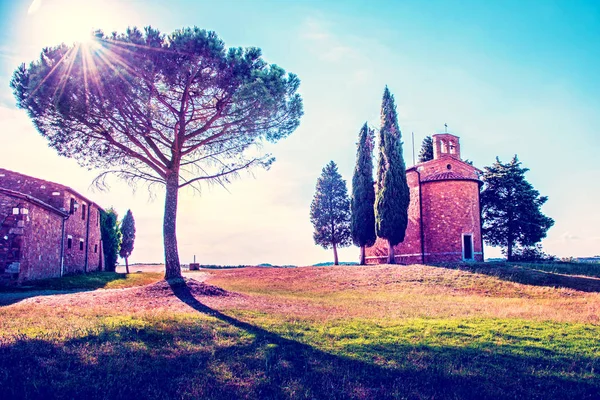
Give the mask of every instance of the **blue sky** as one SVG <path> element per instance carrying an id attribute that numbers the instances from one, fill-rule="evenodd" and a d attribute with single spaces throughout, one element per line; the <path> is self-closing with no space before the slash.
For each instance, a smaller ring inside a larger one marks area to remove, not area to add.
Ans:
<path id="1" fill-rule="evenodd" d="M 528 180 L 550 199 L 542 210 L 557 221 L 542 244 L 548 252 L 562 256 L 587 256 L 600 254 L 599 169 L 600 137 L 600 3 L 596 1 L 396 1 L 178 1 L 88 1 L 62 0 L 0 1 L 0 166 L 70 185 L 106 206 L 114 205 L 122 215 L 131 207 L 138 226 L 138 241 L 132 257 L 134 261 L 160 261 L 162 257 L 161 225 L 163 193 L 157 192 L 153 200 L 143 188 L 135 192 L 116 180 L 109 192 L 90 191 L 89 184 L 96 173 L 78 168 L 74 162 L 57 156 L 38 135 L 22 110 L 17 110 L 8 83 L 15 66 L 38 56 L 43 46 L 72 41 L 92 28 L 122 31 L 129 25 L 151 25 L 165 32 L 192 25 L 216 31 L 228 46 L 259 46 L 267 60 L 299 75 L 306 113 L 296 133 L 268 149 L 278 158 L 270 172 L 258 171 L 233 183 L 227 191 L 219 187 L 206 187 L 200 196 L 187 191 L 181 196 L 178 231 L 182 261 L 189 262 L 195 253 L 200 262 L 220 264 L 256 263 L 309 264 L 332 259 L 330 252 L 314 246 L 308 212 L 318 174 L 327 162 L 334 159 L 346 181 L 351 182 L 358 131 L 365 121 L 377 127 L 382 92 L 386 83 L 395 94 L 407 165 L 412 163 L 410 136 L 414 131 L 417 149 L 423 137 L 443 130 L 444 122 L 461 140 L 462 154 L 480 168 L 493 162 L 497 155 L 504 161 L 516 154 L 529 169 Z M 359 251 L 353 247 L 340 251 L 341 260 L 355 261 Z M 489 255 L 499 255 L 498 249 L 487 249 Z"/>

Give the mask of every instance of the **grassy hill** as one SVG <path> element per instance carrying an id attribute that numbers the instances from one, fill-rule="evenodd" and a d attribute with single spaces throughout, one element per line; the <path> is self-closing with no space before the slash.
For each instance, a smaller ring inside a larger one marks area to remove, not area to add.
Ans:
<path id="1" fill-rule="evenodd" d="M 117 276 L 118 284 L 87 285 L 71 281 L 67 289 L 114 288 L 58 294 L 51 289 L 66 286 L 46 282 L 43 291 L 0 293 L 0 343 L 0 398 L 174 398 L 339 399 L 344 398 L 469 399 L 528 398 L 551 399 L 600 399 L 600 345 L 600 282 L 596 271 L 539 265 L 511 265 L 500 263 L 442 266 L 303 267 L 290 269 L 252 268 L 197 271 L 186 275 L 195 279 L 186 285 L 161 282 L 157 274 L 135 279 Z"/>

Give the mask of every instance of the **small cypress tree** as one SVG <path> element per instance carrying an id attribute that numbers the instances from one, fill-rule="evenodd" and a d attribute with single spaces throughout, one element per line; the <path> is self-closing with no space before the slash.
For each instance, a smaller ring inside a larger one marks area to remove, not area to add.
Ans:
<path id="1" fill-rule="evenodd" d="M 377 236 L 388 240 L 388 263 L 395 264 L 394 246 L 403 241 L 408 223 L 408 210 L 410 198 L 410 194 L 406 178 L 406 170 L 402 152 L 401 132 L 398 125 L 397 114 L 393 96 L 386 85 L 382 101 L 381 112 L 381 128 L 379 134 L 379 154 L 377 174 L 377 192 L 375 206 L 376 230 Z"/>
<path id="2" fill-rule="evenodd" d="M 359 136 L 359 140 L 357 152 L 357 158 L 352 183 L 351 215 L 352 217 L 352 238 L 355 245 L 360 247 L 361 251 L 360 256 L 360 265 L 365 265 L 365 247 L 374 245 L 376 239 L 374 207 L 375 197 L 372 156 L 373 150 L 373 130 L 368 128 L 366 122 L 361 129 Z"/>
<path id="3" fill-rule="evenodd" d="M 317 182 L 315 195 L 311 204 L 310 217 L 312 223 L 315 229 L 313 236 L 315 243 L 325 248 L 333 248 L 334 254 L 334 264 L 338 266 L 338 259 L 337 248 L 349 246 L 351 242 L 350 219 L 350 202 L 347 192 L 346 184 L 337 170 L 337 165 L 332 161 L 323 168 L 322 173 Z"/>
<path id="4" fill-rule="evenodd" d="M 113 208 L 106 210 L 101 210 L 101 237 L 103 245 L 103 250 L 105 262 L 105 270 L 107 271 L 114 272 L 117 262 L 121 240 L 121 233 L 119 227 L 118 216 L 116 212 Z"/>
<path id="5" fill-rule="evenodd" d="M 433 160 L 434 156 L 433 145 L 433 141 L 431 136 L 426 136 L 423 141 L 422 144 L 418 159 L 420 163 L 428 161 Z"/>
<path id="6" fill-rule="evenodd" d="M 125 259 L 126 269 L 126 273 L 129 274 L 128 258 L 131 254 L 134 248 L 135 236 L 136 230 L 134 217 L 129 209 L 126 214 L 121 223 L 121 227 L 122 239 L 119 254 L 121 257 Z"/>

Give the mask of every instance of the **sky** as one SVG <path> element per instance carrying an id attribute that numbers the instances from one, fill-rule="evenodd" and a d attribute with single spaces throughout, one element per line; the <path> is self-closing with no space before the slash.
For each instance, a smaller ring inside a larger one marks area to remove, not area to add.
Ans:
<path id="1" fill-rule="evenodd" d="M 178 227 L 180 258 L 184 264 L 195 260 L 204 264 L 283 264 L 306 265 L 333 260 L 332 252 L 314 245 L 309 210 L 318 176 L 330 160 L 335 161 L 350 190 L 359 130 L 366 120 L 373 127 L 379 126 L 379 112 L 385 84 L 395 96 L 407 165 L 412 165 L 411 135 L 414 131 L 417 153 L 424 136 L 442 132 L 447 122 L 449 132 L 460 137 L 462 155 L 480 168 L 493 163 L 496 157 L 507 162 L 515 153 L 528 169 L 527 178 L 548 200 L 542 210 L 556 222 L 542 243 L 546 252 L 562 257 L 600 255 L 600 213 L 597 206 L 600 195 L 600 73 L 600 1 L 349 1 L 254 1 L 57 0 L 0 0 L 0 167 L 65 184 L 105 207 L 114 206 L 121 216 L 130 208 L 136 220 L 137 239 L 130 262 L 161 262 L 163 258 L 162 237 L 163 192 L 132 188 L 114 179 L 108 191 L 91 188 L 92 179 L 100 172 L 83 169 L 72 160 L 58 156 L 37 132 L 23 110 L 18 110 L 8 82 L 17 65 L 37 59 L 42 47 L 77 41 L 93 29 L 122 32 L 129 26 L 152 26 L 167 34 L 181 27 L 195 26 L 216 31 L 228 47 L 260 46 L 266 60 L 300 76 L 305 113 L 297 130 L 291 136 L 267 148 L 277 159 L 270 170 L 244 174 L 226 188 L 203 186 L 201 194 L 184 190 L 180 195 Z M 340 250 L 341 261 L 357 261 L 359 249 L 353 246 Z M 486 257 L 500 256 L 499 249 L 486 247 Z"/>

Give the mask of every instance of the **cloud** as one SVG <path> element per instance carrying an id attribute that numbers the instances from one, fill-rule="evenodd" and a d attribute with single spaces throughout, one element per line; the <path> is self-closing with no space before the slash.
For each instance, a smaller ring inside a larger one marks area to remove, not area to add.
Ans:
<path id="1" fill-rule="evenodd" d="M 578 241 L 582 239 L 578 236 L 573 234 L 571 234 L 568 230 L 561 235 L 561 240 L 564 242 Z"/>
<path id="2" fill-rule="evenodd" d="M 302 37 L 308 40 L 312 51 L 317 54 L 320 59 L 331 62 L 342 62 L 355 61 L 363 56 L 354 47 L 344 43 L 341 38 L 335 35 L 328 29 L 329 23 L 323 20 L 314 18 L 308 18 L 304 23 L 302 27 Z"/>

